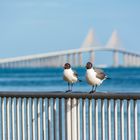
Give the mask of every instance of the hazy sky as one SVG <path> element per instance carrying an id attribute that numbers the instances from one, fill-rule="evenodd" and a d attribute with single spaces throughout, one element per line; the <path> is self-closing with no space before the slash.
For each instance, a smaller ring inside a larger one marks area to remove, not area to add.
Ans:
<path id="1" fill-rule="evenodd" d="M 73 48 L 78 48 L 82 43 L 88 31 L 92 26 L 95 31 L 96 37 L 101 44 L 105 44 L 108 40 L 111 34 L 114 29 L 118 30 L 122 42 L 126 49 L 136 52 L 140 52 L 140 2 L 137 0 L 95 0 L 84 0 L 86 1 L 78 0 L 26 0 L 15 0 L 11 1 L 5 0 L 5 2 L 0 1 L 0 57 L 10 57 L 24 55 L 42 53 L 46 53 L 51 51 L 62 50 Z"/>

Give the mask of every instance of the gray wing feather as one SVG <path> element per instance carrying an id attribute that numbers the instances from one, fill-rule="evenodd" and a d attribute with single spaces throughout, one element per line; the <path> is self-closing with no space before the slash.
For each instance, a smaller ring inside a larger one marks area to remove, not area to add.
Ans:
<path id="1" fill-rule="evenodd" d="M 73 73 L 75 77 L 79 78 L 78 77 L 78 73 L 74 71 L 74 73 Z"/>
<path id="2" fill-rule="evenodd" d="M 102 69 L 100 69 L 94 68 L 94 69 L 96 73 L 96 77 L 102 80 L 106 77 L 106 75 Z"/>
<path id="3" fill-rule="evenodd" d="M 98 68 L 94 68 L 95 72 L 100 73 L 104 73 L 104 71 L 103 70 Z"/>

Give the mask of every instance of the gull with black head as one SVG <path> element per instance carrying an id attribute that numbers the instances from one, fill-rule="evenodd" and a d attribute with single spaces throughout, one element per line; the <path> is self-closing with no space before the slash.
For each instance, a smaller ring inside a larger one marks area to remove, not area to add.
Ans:
<path id="1" fill-rule="evenodd" d="M 86 79 L 88 84 L 92 86 L 92 91 L 91 89 L 90 94 L 93 93 L 97 92 L 96 91 L 97 86 L 101 85 L 102 83 L 105 79 L 109 79 L 105 73 L 104 73 L 102 69 L 93 68 L 93 66 L 91 62 L 88 62 L 86 65 L 86 70 L 87 68 L 86 73 Z"/>
<path id="2" fill-rule="evenodd" d="M 65 92 L 72 92 L 72 90 L 73 84 L 79 81 L 79 82 L 82 80 L 79 80 L 78 75 L 77 73 L 73 71 L 70 64 L 68 63 L 67 62 L 64 66 L 63 79 L 68 82 L 68 90 Z"/>

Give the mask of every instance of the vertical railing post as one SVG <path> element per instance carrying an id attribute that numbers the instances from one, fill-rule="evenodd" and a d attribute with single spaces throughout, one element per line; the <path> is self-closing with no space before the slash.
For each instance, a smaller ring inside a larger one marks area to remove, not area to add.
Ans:
<path id="1" fill-rule="evenodd" d="M 87 98 L 84 100 L 84 104 L 83 108 L 84 106 L 83 111 L 83 115 L 84 129 L 84 140 L 89 140 L 89 100 Z"/>
<path id="2" fill-rule="evenodd" d="M 121 114 L 120 112 L 121 117 L 120 115 L 121 121 L 120 120 L 121 131 L 121 140 L 124 140 L 124 102 L 125 101 L 121 100 L 120 106 L 120 110 Z"/>
<path id="3" fill-rule="evenodd" d="M 22 118 L 23 116 L 22 120 L 23 132 L 23 140 L 27 140 L 27 107 L 26 98 L 24 97 L 22 101 Z"/>
<path id="4" fill-rule="evenodd" d="M 71 119 L 72 127 L 72 140 L 78 140 L 78 135 L 77 137 L 78 132 L 77 127 L 78 129 L 77 124 L 77 99 L 75 98 L 73 99 L 72 100 L 72 121 Z"/>
<path id="5" fill-rule="evenodd" d="M 59 140 L 60 138 L 60 132 L 61 128 L 60 125 L 60 121 L 59 117 L 60 119 L 59 112 L 59 98 L 56 98 L 55 101 L 55 106 L 54 104 L 55 108 L 55 116 L 54 114 L 55 118 L 55 134 L 54 132 L 55 136 L 55 140 Z"/>
<path id="6" fill-rule="evenodd" d="M 38 119 L 37 112 L 38 114 L 37 109 L 38 111 L 37 104 L 37 98 L 34 98 L 33 101 L 33 140 L 38 140 L 38 123 L 37 122 L 38 120 L 37 117 Z"/>
<path id="7" fill-rule="evenodd" d="M 17 140 L 17 107 L 16 98 L 15 96 L 12 100 L 12 124 L 13 136 L 13 140 Z"/>
<path id="8" fill-rule="evenodd" d="M 81 97 L 78 101 L 78 140 L 83 140 L 83 100 Z"/>
<path id="9" fill-rule="evenodd" d="M 111 124 L 112 124 L 111 121 L 111 100 L 108 100 L 108 108 L 107 106 L 108 114 L 108 140 L 111 140 L 112 136 L 111 133 L 112 135 L 112 131 Z"/>
<path id="10" fill-rule="evenodd" d="M 95 99 L 91 99 L 90 102 L 90 107 L 89 105 L 90 109 L 90 140 L 95 140 Z"/>
<path id="11" fill-rule="evenodd" d="M 105 103 L 103 99 L 101 102 L 101 111 L 102 123 L 101 122 L 102 126 L 101 124 L 102 135 L 101 133 L 102 137 L 102 140 L 105 140 Z"/>
<path id="12" fill-rule="evenodd" d="M 64 98 L 62 98 L 61 101 L 61 140 L 66 140 L 66 103 Z"/>
<path id="13" fill-rule="evenodd" d="M 115 140 L 116 140 L 120 139 L 118 137 L 118 105 L 117 100 L 115 100 L 114 105 L 114 118 L 115 116 L 114 121 L 114 131 L 115 129 L 114 136 Z"/>
<path id="14" fill-rule="evenodd" d="M 131 104 L 130 100 L 127 100 L 127 136 L 128 140 L 132 140 L 131 133 Z"/>
<path id="15" fill-rule="evenodd" d="M 43 114 L 42 107 L 43 105 L 42 98 L 39 98 L 38 101 L 38 140 L 43 140 Z"/>
<path id="16" fill-rule="evenodd" d="M 43 129 L 44 135 L 44 140 L 49 140 L 49 116 L 48 118 L 49 114 L 49 113 L 48 109 L 49 111 L 48 106 L 48 98 L 44 98 L 44 100 L 43 105 L 44 103 L 43 108 L 43 125 L 44 131 Z"/>
<path id="17" fill-rule="evenodd" d="M 54 130 L 54 98 L 50 98 L 49 101 L 49 140 L 54 140 L 55 138 L 55 136 L 54 133 L 55 135 Z"/>
<path id="18" fill-rule="evenodd" d="M 22 103 L 21 98 L 18 98 L 17 101 L 17 128 L 18 140 L 22 140 Z"/>
<path id="19" fill-rule="evenodd" d="M 100 101 L 96 100 L 95 105 L 95 140 L 98 140 L 98 131 L 99 133 L 98 124 L 98 107 L 99 109 L 98 105 L 99 103 L 98 102 Z"/>
<path id="20" fill-rule="evenodd" d="M 134 100 L 134 140 L 138 140 L 138 133 L 139 135 L 138 131 L 138 101 L 136 100 Z M 139 137 L 140 137 L 140 136 L 139 136 Z"/>
<path id="21" fill-rule="evenodd" d="M 28 126 L 28 140 L 32 140 L 33 139 L 32 134 L 33 136 L 33 132 L 32 123 L 33 125 L 32 121 L 33 123 L 32 117 L 33 119 L 32 114 L 32 99 L 30 98 L 28 98 L 27 105 L 27 118 L 28 124 L 27 122 Z"/>
<path id="22" fill-rule="evenodd" d="M 7 105 L 6 107 L 7 102 L 6 97 L 3 98 L 2 109 L 2 115 L 3 129 L 3 140 L 7 140 L 7 128 L 6 130 L 7 122 Z"/>
<path id="23" fill-rule="evenodd" d="M 0 140 L 2 140 L 2 98 L 0 96 Z"/>
<path id="24" fill-rule="evenodd" d="M 8 99 L 8 103 L 7 106 L 8 104 L 7 109 L 7 122 L 8 124 L 7 126 L 8 130 L 7 128 L 8 132 L 8 140 L 12 140 L 12 100 L 10 96 Z"/>
<path id="25" fill-rule="evenodd" d="M 71 123 L 71 98 L 70 98 L 68 99 L 67 100 L 67 140 L 72 140 L 72 136 Z"/>

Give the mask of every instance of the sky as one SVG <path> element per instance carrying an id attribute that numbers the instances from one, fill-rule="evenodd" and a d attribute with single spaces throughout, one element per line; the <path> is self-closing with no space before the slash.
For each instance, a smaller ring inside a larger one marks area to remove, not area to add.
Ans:
<path id="1" fill-rule="evenodd" d="M 6 0 L 4 1 L 0 0 L 0 58 L 22 56 L 24 55 L 53 52 L 51 51 L 65 50 L 79 48 L 84 40 L 90 28 L 94 29 L 96 37 L 100 44 L 105 45 L 114 29 L 118 31 L 119 36 L 123 45 L 127 50 L 139 53 L 140 51 L 140 1 L 136 0 L 85 0 L 21 0 Z"/>

